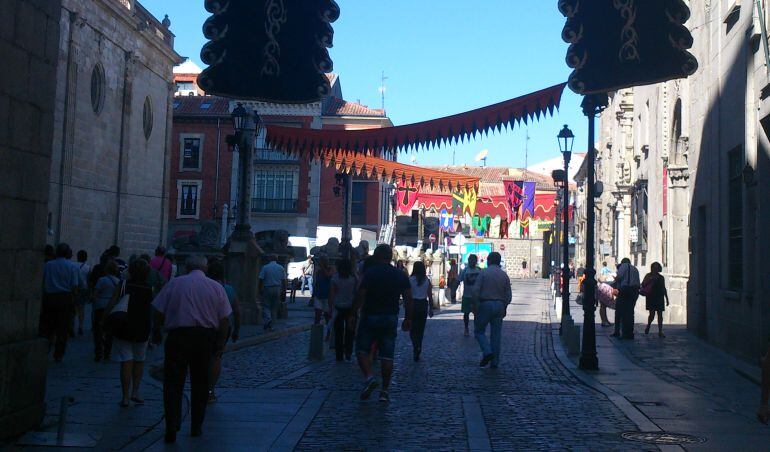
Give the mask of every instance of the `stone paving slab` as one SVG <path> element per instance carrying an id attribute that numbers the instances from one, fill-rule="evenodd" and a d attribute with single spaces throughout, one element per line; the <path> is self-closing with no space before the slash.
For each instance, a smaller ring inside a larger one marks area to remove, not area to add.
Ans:
<path id="1" fill-rule="evenodd" d="M 625 406 L 627 411 L 636 411 L 637 425 L 648 424 L 647 430 L 660 430 L 671 433 L 689 434 L 706 440 L 702 445 L 686 444 L 684 448 L 690 450 L 724 450 L 728 448 L 742 450 L 770 450 L 770 429 L 755 420 L 754 415 L 759 400 L 759 388 L 752 377 L 758 373 L 758 367 L 727 354 L 697 338 L 680 325 L 664 325 L 665 338 L 658 338 L 656 323 L 648 336 L 643 333 L 645 325 L 636 324 L 636 340 L 624 341 L 611 338 L 612 328 L 597 327 L 597 348 L 600 372 L 583 372 L 575 369 L 573 356 L 571 368 L 583 379 L 616 395 L 610 398 L 619 406 Z M 583 323 L 581 306 L 572 306 L 571 312 L 577 323 Z M 570 359 L 562 350 L 559 355 L 563 361 Z"/>

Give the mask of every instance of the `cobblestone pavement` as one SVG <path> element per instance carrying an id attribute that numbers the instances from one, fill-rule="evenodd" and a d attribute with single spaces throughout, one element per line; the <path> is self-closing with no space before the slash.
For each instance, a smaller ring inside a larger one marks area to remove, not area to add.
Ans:
<path id="1" fill-rule="evenodd" d="M 358 367 L 350 363 L 334 363 L 330 352 L 324 362 L 307 367 L 307 333 L 296 335 L 256 347 L 228 354 L 221 384 L 222 388 L 256 388 L 282 376 L 277 388 L 326 390 L 328 395 L 297 445 L 299 450 L 466 450 L 479 436 L 477 428 L 481 428 L 482 443 L 496 450 L 542 450 L 575 449 L 608 450 L 644 450 L 642 445 L 625 441 L 619 435 L 625 431 L 635 431 L 637 427 L 604 396 L 579 382 L 556 359 L 551 341 L 551 325 L 545 321 L 545 289 L 540 281 L 514 282 L 514 299 L 503 327 L 503 354 L 499 370 L 478 368 L 480 353 L 473 337 L 463 337 L 462 315 L 451 308 L 428 322 L 422 360 L 418 364 L 412 361 L 411 345 L 405 333 L 399 333 L 390 405 L 383 405 L 375 400 L 364 402 L 358 400 L 361 378 Z"/>

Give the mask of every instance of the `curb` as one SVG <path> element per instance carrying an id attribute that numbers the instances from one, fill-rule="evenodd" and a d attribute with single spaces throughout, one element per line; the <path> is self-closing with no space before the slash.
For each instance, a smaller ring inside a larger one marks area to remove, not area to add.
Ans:
<path id="1" fill-rule="evenodd" d="M 621 394 L 611 389 L 598 381 L 592 376 L 590 371 L 586 371 L 580 370 L 576 364 L 569 358 L 559 337 L 554 328 L 551 328 L 551 332 L 553 347 L 554 351 L 559 362 L 572 374 L 585 385 L 602 394 L 626 416 L 630 420 L 636 425 L 640 432 L 663 432 L 663 430 Z M 677 445 L 657 445 L 658 449 L 662 451 L 683 451 L 685 449 Z M 551 319 L 553 312 L 550 303 L 547 307 L 549 325 L 553 325 Z"/>
<path id="2" fill-rule="evenodd" d="M 267 333 L 242 339 L 235 343 L 229 343 L 225 349 L 225 353 L 236 351 L 245 348 L 257 345 L 277 339 L 289 336 L 310 330 L 313 324 L 309 323 Z"/>
<path id="3" fill-rule="evenodd" d="M 264 343 L 310 330 L 313 323 L 304 324 L 264 334 L 249 337 L 240 340 L 236 343 L 229 343 L 225 349 L 224 353 L 232 352 Z M 163 381 L 163 359 L 151 363 L 148 367 L 148 373 L 150 377 L 157 381 Z"/>

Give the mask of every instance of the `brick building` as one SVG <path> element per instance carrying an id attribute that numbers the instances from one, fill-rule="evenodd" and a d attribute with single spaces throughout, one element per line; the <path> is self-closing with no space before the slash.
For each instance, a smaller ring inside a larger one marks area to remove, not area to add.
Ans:
<path id="1" fill-rule="evenodd" d="M 233 133 L 230 113 L 237 103 L 233 100 L 212 96 L 196 96 L 192 93 L 181 92 L 174 98 L 171 167 L 171 189 L 169 207 L 169 242 L 177 249 L 186 246 L 220 247 L 232 231 L 237 217 L 239 160 L 237 152 L 233 152 L 226 143 L 226 136 Z M 258 135 L 254 148 L 250 218 L 253 232 L 283 229 L 295 236 L 315 237 L 318 225 L 340 226 L 342 219 L 342 198 L 335 197 L 333 190 L 336 170 L 321 163 L 270 149 L 264 143 L 264 131 Z M 393 126 L 384 112 L 343 100 L 339 77 L 335 74 L 329 74 L 333 93 L 318 103 L 283 105 L 246 101 L 243 106 L 257 111 L 263 123 L 303 128 L 358 129 Z M 378 231 L 382 223 L 389 221 L 389 186 L 378 181 L 356 179 L 353 184 L 352 226 Z M 179 89 L 187 87 L 176 83 Z"/>

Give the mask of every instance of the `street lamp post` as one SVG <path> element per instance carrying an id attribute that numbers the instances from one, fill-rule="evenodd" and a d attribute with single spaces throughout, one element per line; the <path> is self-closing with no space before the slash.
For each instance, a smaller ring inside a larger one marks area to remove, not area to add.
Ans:
<path id="1" fill-rule="evenodd" d="M 225 269 L 228 280 L 236 290 L 238 297 L 241 301 L 241 316 L 243 324 L 255 324 L 260 320 L 257 287 L 257 277 L 259 270 L 262 251 L 257 244 L 254 236 L 251 231 L 250 221 L 251 201 L 250 180 L 252 161 L 252 149 L 255 142 L 260 119 L 256 112 L 250 112 L 239 102 L 231 114 L 235 131 L 235 135 L 228 136 L 228 143 L 237 148 L 239 153 L 239 197 L 237 205 L 236 225 L 225 247 L 226 254 Z"/>
<path id="2" fill-rule="evenodd" d="M 570 198 L 569 193 L 569 180 L 568 173 L 574 141 L 574 135 L 566 124 L 558 135 L 559 144 L 564 160 L 564 169 L 562 181 L 563 190 L 562 199 L 562 219 L 563 223 L 562 228 L 562 274 L 562 326 L 566 323 L 574 324 L 570 311 L 570 293 L 569 284 L 570 280 L 569 261 L 569 202 Z"/>
<path id="3" fill-rule="evenodd" d="M 598 370 L 598 359 L 596 349 L 595 314 L 596 285 L 595 252 L 595 199 L 596 195 L 595 164 L 596 155 L 595 144 L 595 117 L 608 106 L 608 97 L 606 93 L 586 95 L 581 106 L 588 120 L 588 146 L 586 160 L 587 175 L 586 236 L 586 254 L 583 309 L 584 313 L 583 338 L 579 367 L 585 370 Z"/>

